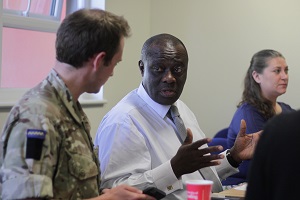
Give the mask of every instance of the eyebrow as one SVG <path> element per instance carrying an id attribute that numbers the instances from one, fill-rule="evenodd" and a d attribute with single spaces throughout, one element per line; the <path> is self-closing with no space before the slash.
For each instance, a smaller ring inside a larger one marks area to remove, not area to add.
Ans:
<path id="1" fill-rule="evenodd" d="M 282 68 L 281 66 L 276 66 L 273 68 Z M 284 66 L 283 68 L 287 68 L 290 66 Z"/>

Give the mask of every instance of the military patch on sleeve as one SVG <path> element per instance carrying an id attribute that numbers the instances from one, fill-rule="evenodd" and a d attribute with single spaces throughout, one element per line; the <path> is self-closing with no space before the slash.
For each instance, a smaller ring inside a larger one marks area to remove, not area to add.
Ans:
<path id="1" fill-rule="evenodd" d="M 43 143 L 45 139 L 46 135 L 46 131 L 42 130 L 34 129 L 28 129 L 27 131 L 27 135 L 26 154 L 26 159 L 31 159 L 40 160 L 43 147 Z"/>

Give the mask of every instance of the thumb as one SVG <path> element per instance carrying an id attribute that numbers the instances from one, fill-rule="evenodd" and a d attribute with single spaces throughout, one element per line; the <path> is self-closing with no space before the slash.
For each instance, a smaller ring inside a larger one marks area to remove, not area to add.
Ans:
<path id="1" fill-rule="evenodd" d="M 191 144 L 193 140 L 193 136 L 192 132 L 188 127 L 187 130 L 187 136 L 183 144 L 184 145 Z"/>
<path id="2" fill-rule="evenodd" d="M 245 135 L 246 133 L 246 123 L 244 119 L 242 119 L 240 124 L 240 128 L 239 135 Z"/>

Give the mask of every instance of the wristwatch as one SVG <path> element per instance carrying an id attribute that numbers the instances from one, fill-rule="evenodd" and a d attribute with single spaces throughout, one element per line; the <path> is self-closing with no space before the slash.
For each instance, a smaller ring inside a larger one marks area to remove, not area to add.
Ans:
<path id="1" fill-rule="evenodd" d="M 239 166 L 241 162 L 240 163 L 234 160 L 230 152 L 230 150 L 227 150 L 226 153 L 226 157 L 228 161 L 231 166 L 236 168 L 239 167 Z"/>

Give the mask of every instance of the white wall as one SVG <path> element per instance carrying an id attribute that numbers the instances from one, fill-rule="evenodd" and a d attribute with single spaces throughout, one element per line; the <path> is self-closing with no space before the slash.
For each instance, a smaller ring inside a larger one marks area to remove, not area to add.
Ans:
<path id="1" fill-rule="evenodd" d="M 151 21 L 151 28 L 152 34 L 164 32 L 172 33 L 180 38 L 186 44 L 190 57 L 188 78 L 182 98 L 192 109 L 198 118 L 200 126 L 207 136 L 213 136 L 215 132 L 224 127 L 228 126 L 236 108 L 235 105 L 240 101 L 242 90 L 242 83 L 251 58 L 254 53 L 262 49 L 271 48 L 282 52 L 286 59 L 290 69 L 290 81 L 288 92 L 279 99 L 288 103 L 295 108 L 300 108 L 300 92 L 298 88 L 300 84 L 300 61 L 299 57 L 300 51 L 300 1 L 296 0 L 253 0 L 249 1 L 233 0 L 221 1 L 223 0 L 152 0 Z"/>
<path id="2" fill-rule="evenodd" d="M 235 110 L 235 106 L 240 99 L 243 79 L 252 55 L 261 49 L 270 48 L 277 50 L 283 53 L 290 68 L 290 81 L 288 92 L 278 99 L 290 104 L 294 108 L 300 108 L 300 92 L 297 88 L 300 84 L 300 62 L 298 54 L 300 54 L 300 0 L 253 0 L 249 1 L 233 0 L 162 0 L 106 0 L 106 10 L 122 15 L 128 20 L 132 30 L 132 36 L 125 41 L 123 60 L 116 68 L 114 75 L 105 86 L 104 93 L 108 103 L 101 108 L 97 107 L 84 108 L 92 124 L 92 135 L 94 135 L 100 121 L 105 114 L 109 110 L 127 93 L 139 85 L 141 78 L 137 65 L 142 45 L 147 38 L 154 34 L 165 32 L 178 36 L 186 45 L 190 57 L 188 78 L 182 98 L 190 107 L 198 118 L 200 126 L 207 135 L 211 137 L 220 129 L 228 125 Z M 0 109 L 0 127 L 1 129 L 8 113 L 8 109 Z"/>
<path id="3" fill-rule="evenodd" d="M 139 72 L 138 63 L 140 56 L 140 50 L 144 42 L 150 34 L 150 0 L 125 0 L 127 1 L 119 0 L 107 0 L 106 2 L 105 9 L 118 15 L 121 15 L 128 20 L 132 33 L 131 37 L 125 40 L 125 44 L 122 61 L 115 68 L 113 77 L 110 78 L 104 87 L 104 98 L 109 102 L 100 108 L 98 107 L 84 108 L 90 120 L 91 124 L 91 135 L 94 136 L 101 120 L 108 111 L 122 98 L 130 91 L 136 88 L 139 84 L 141 80 L 141 76 Z"/>

